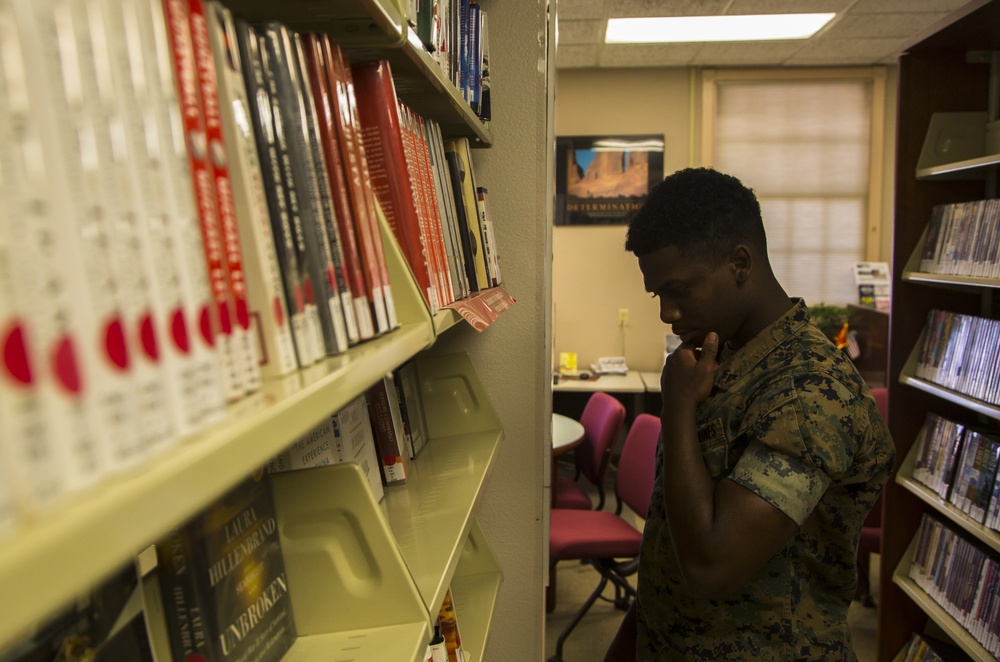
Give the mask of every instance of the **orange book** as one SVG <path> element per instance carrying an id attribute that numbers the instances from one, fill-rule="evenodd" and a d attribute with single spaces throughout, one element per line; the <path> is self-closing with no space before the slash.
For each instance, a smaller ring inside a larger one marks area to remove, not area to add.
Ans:
<path id="1" fill-rule="evenodd" d="M 437 295 L 432 276 L 431 266 L 420 232 L 416 193 L 407 169 L 403 132 L 400 122 L 397 99 L 388 61 L 380 60 L 355 64 L 351 66 L 362 136 L 369 168 L 372 189 L 400 246 L 433 313 L 437 310 Z"/>

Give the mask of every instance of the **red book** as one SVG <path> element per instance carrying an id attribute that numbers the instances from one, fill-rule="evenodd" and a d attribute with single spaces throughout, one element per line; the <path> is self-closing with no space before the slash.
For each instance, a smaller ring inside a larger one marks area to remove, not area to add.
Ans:
<path id="1" fill-rule="evenodd" d="M 382 238 L 375 211 L 374 195 L 371 186 L 366 154 L 357 117 L 357 107 L 350 67 L 340 46 L 325 36 L 324 44 L 330 66 L 327 72 L 331 88 L 335 92 L 337 113 L 334 118 L 337 124 L 343 164 L 347 170 L 347 180 L 356 229 L 378 331 L 384 333 L 397 325 L 393 298 L 383 251 Z"/>
<path id="2" fill-rule="evenodd" d="M 200 225 L 207 272 L 214 304 L 209 317 L 202 320 L 200 331 L 205 340 L 212 346 L 219 340 L 222 350 L 220 354 L 223 370 L 224 391 L 228 399 L 238 398 L 243 392 L 237 365 L 232 352 L 231 299 L 224 248 L 222 239 L 212 170 L 209 160 L 208 144 L 200 94 L 197 67 L 189 17 L 190 12 L 187 0 L 165 0 L 164 6 L 171 53 L 178 87 L 181 114 Z"/>
<path id="3" fill-rule="evenodd" d="M 392 374 L 388 373 L 366 392 L 373 432 L 381 464 L 383 476 L 386 485 L 400 484 L 405 481 L 410 472 L 410 455 L 405 443 L 405 432 Z"/>
<path id="4" fill-rule="evenodd" d="M 398 103 L 388 61 L 380 60 L 354 64 L 351 68 L 354 81 L 361 131 L 368 163 L 373 191 L 430 307 L 432 313 L 436 312 L 436 297 L 430 263 L 421 237 L 416 195 L 407 168 L 403 133 L 399 118 Z"/>
<path id="5" fill-rule="evenodd" d="M 208 153 L 217 204 L 219 228 L 221 232 L 223 255 L 228 276 L 229 298 L 228 309 L 223 308 L 223 314 L 233 316 L 229 322 L 236 345 L 235 354 L 239 366 L 243 391 L 248 394 L 260 388 L 260 374 L 255 343 L 250 331 L 250 314 L 232 183 L 230 177 L 220 109 L 217 75 L 203 0 L 188 0 L 192 41 L 200 91 Z"/>
<path id="6" fill-rule="evenodd" d="M 428 199 L 429 228 L 433 239 L 440 270 L 443 290 L 442 301 L 448 303 L 453 302 L 456 298 L 455 291 L 448 263 L 445 239 L 439 203 L 433 170 L 430 158 L 430 146 L 428 138 L 428 130 L 424 118 L 413 113 L 415 120 L 415 138 L 423 183 L 427 191 Z"/>
<path id="7" fill-rule="evenodd" d="M 342 267 L 344 278 L 350 289 L 361 340 L 374 337 L 374 325 L 353 221 L 353 214 L 347 189 L 334 116 L 334 104 L 326 72 L 327 67 L 320 39 L 316 35 L 304 34 L 302 38 L 309 86 L 311 90 L 318 120 L 321 145 L 326 162 L 331 198 L 343 256 Z"/>

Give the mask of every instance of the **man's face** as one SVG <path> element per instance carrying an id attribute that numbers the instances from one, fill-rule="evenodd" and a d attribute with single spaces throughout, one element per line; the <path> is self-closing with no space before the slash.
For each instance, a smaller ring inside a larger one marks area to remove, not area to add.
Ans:
<path id="1" fill-rule="evenodd" d="M 733 265 L 728 259 L 716 265 L 702 258 L 684 257 L 675 246 L 668 246 L 638 258 L 646 290 L 659 300 L 660 320 L 672 326 L 672 331 L 684 342 L 700 347 L 707 333 L 714 331 L 719 334 L 721 341 L 725 342 L 734 336 L 742 323 L 745 302 L 741 301 Z"/>

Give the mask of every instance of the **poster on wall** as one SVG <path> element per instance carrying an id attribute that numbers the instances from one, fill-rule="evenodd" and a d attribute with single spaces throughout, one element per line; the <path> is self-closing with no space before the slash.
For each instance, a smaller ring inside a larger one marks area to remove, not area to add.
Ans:
<path id="1" fill-rule="evenodd" d="M 650 188 L 663 179 L 664 135 L 622 135 L 618 136 L 564 136 L 556 138 L 555 190 L 556 194 L 555 225 L 606 225 L 627 224 L 633 215 L 641 206 Z"/>

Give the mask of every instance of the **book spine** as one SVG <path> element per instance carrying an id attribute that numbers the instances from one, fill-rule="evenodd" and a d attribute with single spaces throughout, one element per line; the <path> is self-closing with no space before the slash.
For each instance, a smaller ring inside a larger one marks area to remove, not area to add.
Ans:
<path id="1" fill-rule="evenodd" d="M 462 299 L 469 295 L 469 286 L 464 267 L 464 254 L 458 228 L 454 196 L 448 166 L 446 160 L 440 126 L 430 119 L 427 123 L 429 132 L 430 152 L 441 216 L 447 242 L 448 256 L 451 273 L 451 279 L 456 291 L 455 299 Z"/>
<path id="2" fill-rule="evenodd" d="M 409 454 L 406 449 L 398 406 L 394 397 L 394 387 L 390 377 L 385 377 L 366 391 L 372 428 L 381 463 L 383 477 L 386 485 L 405 483 L 409 470 Z"/>
<path id="3" fill-rule="evenodd" d="M 352 308 L 357 327 L 357 340 L 364 340 L 373 337 L 375 333 L 372 310 L 361 262 L 361 258 L 345 176 L 334 114 L 334 97 L 329 85 L 328 73 L 329 63 L 326 58 L 320 38 L 314 35 L 304 35 L 302 44 L 320 140 L 331 197 L 332 211 L 339 240 L 338 246 L 341 250 L 343 277 L 350 290 L 350 298 L 344 303 Z"/>
<path id="4" fill-rule="evenodd" d="M 229 293 L 227 304 L 222 313 L 230 316 L 229 324 L 234 345 L 234 355 L 239 375 L 239 382 L 244 393 L 252 393 L 260 389 L 260 373 L 255 340 L 251 334 L 249 304 L 232 182 L 229 170 L 229 159 L 232 147 L 227 148 L 223 134 L 218 81 L 203 0 L 188 0 L 189 16 L 195 64 L 197 74 L 208 154 L 217 207 L 220 235 Z"/>
<path id="5" fill-rule="evenodd" d="M 326 356 L 326 342 L 320 316 L 318 297 L 322 286 L 315 283 L 307 247 L 307 238 L 304 230 L 303 207 L 306 203 L 300 183 L 296 180 L 290 146 L 289 128 L 285 116 L 288 112 L 279 101 L 278 79 L 280 63 L 276 63 L 272 54 L 269 37 L 265 34 L 257 34 L 259 55 L 267 86 L 267 99 L 270 105 L 268 113 L 279 160 L 281 179 L 283 183 L 291 231 L 306 314 L 307 340 L 309 344 L 308 354 L 313 362 Z"/>
<path id="6" fill-rule="evenodd" d="M 285 158 L 283 165 L 285 180 L 288 187 L 300 260 L 306 267 L 309 277 L 306 288 L 307 299 L 313 303 L 322 339 L 322 354 L 333 355 L 347 350 L 347 340 L 339 296 L 334 287 L 335 282 L 318 194 L 315 174 L 310 168 L 311 154 L 305 138 L 303 101 L 292 57 L 291 39 L 286 28 L 280 23 L 267 23 L 261 39 L 268 58 L 265 62 L 272 98 L 272 112 L 281 119 L 275 122 L 276 129 L 281 125 L 278 137 Z"/>
<path id="7" fill-rule="evenodd" d="M 211 653 L 211 640 L 207 630 L 206 615 L 202 609 L 203 600 L 199 595 L 192 565 L 193 553 L 188 533 L 178 528 L 171 532 L 167 538 L 157 543 L 157 577 L 164 603 L 164 612 L 170 644 L 172 660 L 214 659 Z"/>
<path id="8" fill-rule="evenodd" d="M 372 188 L 392 231 L 409 263 L 432 314 L 436 312 L 436 297 L 429 262 L 421 238 L 415 194 L 407 171 L 402 130 L 399 123 L 398 106 L 388 61 L 357 63 L 351 67 L 354 83 L 361 129 Z"/>
<path id="9" fill-rule="evenodd" d="M 477 257 L 480 250 L 476 235 L 473 231 L 475 221 L 469 216 L 475 211 L 467 206 L 463 192 L 463 181 L 466 176 L 455 143 L 451 141 L 445 141 L 445 157 L 452 189 L 452 196 L 455 206 L 457 223 L 464 259 L 464 268 L 470 292 L 479 291 L 481 287 L 476 267 Z"/>
<path id="10" fill-rule="evenodd" d="M 484 239 L 484 251 L 487 262 L 487 269 L 491 286 L 495 287 L 501 284 L 501 279 L 492 219 L 489 209 L 488 198 L 488 190 L 484 187 L 477 187 L 477 202 L 479 203 L 480 223 Z"/>
<path id="11" fill-rule="evenodd" d="M 176 375 L 182 418 L 178 423 L 180 433 L 190 433 L 222 415 L 225 405 L 221 358 L 215 346 L 211 326 L 211 291 L 202 248 L 200 225 L 184 133 L 167 32 L 164 3 L 159 0 L 134 0 L 135 19 L 140 35 L 138 47 L 143 51 L 149 103 L 157 130 L 157 148 L 162 164 L 162 176 L 156 180 L 163 186 L 164 226 L 151 228 L 160 253 L 157 257 L 175 280 L 165 279 L 165 288 L 177 287 L 177 299 L 173 306 L 167 305 L 163 322 L 169 328 L 163 332 L 164 360 L 167 371 Z"/>
<path id="12" fill-rule="evenodd" d="M 419 161 L 419 170 L 423 189 L 426 190 L 428 222 L 439 270 L 440 286 L 442 304 L 451 303 L 457 298 L 448 263 L 445 237 L 431 158 L 427 127 L 424 119 L 409 109 L 413 122 L 415 151 Z"/>
<path id="13" fill-rule="evenodd" d="M 290 32 L 290 62 L 295 70 L 298 92 L 301 98 L 303 136 L 307 150 L 307 163 L 318 203 L 317 210 L 321 219 L 320 228 L 323 247 L 329 258 L 331 286 L 338 300 L 338 314 L 334 319 L 336 333 L 348 346 L 359 342 L 359 334 L 351 288 L 347 281 L 343 250 L 330 183 L 329 172 L 320 134 L 315 102 L 309 83 L 301 35 Z"/>
<path id="14" fill-rule="evenodd" d="M 244 267 L 252 337 L 259 338 L 259 346 L 254 353 L 259 357 L 262 376 L 278 376 L 290 373 L 298 367 L 281 273 L 279 266 L 258 153 L 254 127 L 250 119 L 250 107 L 242 72 L 242 64 L 234 22 L 230 11 L 214 0 L 205 6 L 220 95 L 226 112 L 221 113 L 223 136 L 230 149 L 230 174 L 232 181 L 241 254 L 246 257 Z"/>
<path id="15" fill-rule="evenodd" d="M 310 365 L 319 358 L 307 309 L 304 291 L 303 272 L 304 267 L 300 265 L 285 183 L 282 173 L 282 163 L 276 131 L 272 120 L 271 99 L 261 57 L 260 44 L 256 31 L 244 21 L 236 21 L 235 28 L 246 87 L 248 91 L 249 119 L 253 125 L 258 155 L 270 217 L 270 225 L 286 303 L 297 362 L 301 368 Z"/>
<path id="16" fill-rule="evenodd" d="M 359 236 L 367 240 L 366 256 L 370 254 L 369 270 L 375 290 L 373 296 L 381 332 L 397 328 L 398 322 L 384 252 L 382 235 L 375 208 L 376 204 L 359 117 L 351 69 L 345 54 L 335 43 L 330 41 L 332 70 L 337 75 L 342 95 L 341 106 L 343 136 L 350 144 L 349 157 L 357 170 L 355 174 L 352 169 L 352 199 L 357 201 L 359 213 Z M 385 317 L 383 321 L 379 314 L 383 308 Z"/>
<path id="17" fill-rule="evenodd" d="M 187 0 L 164 0 L 165 15 L 171 52 L 174 65 L 185 138 L 199 219 L 204 254 L 205 272 L 208 276 L 213 303 L 209 317 L 202 320 L 203 331 L 206 322 L 219 349 L 225 397 L 230 400 L 238 399 L 244 393 L 241 364 L 232 326 L 232 295 L 227 271 L 226 250 L 221 232 L 221 225 L 216 197 L 216 184 L 210 162 L 209 141 L 206 131 L 200 84 Z"/>

